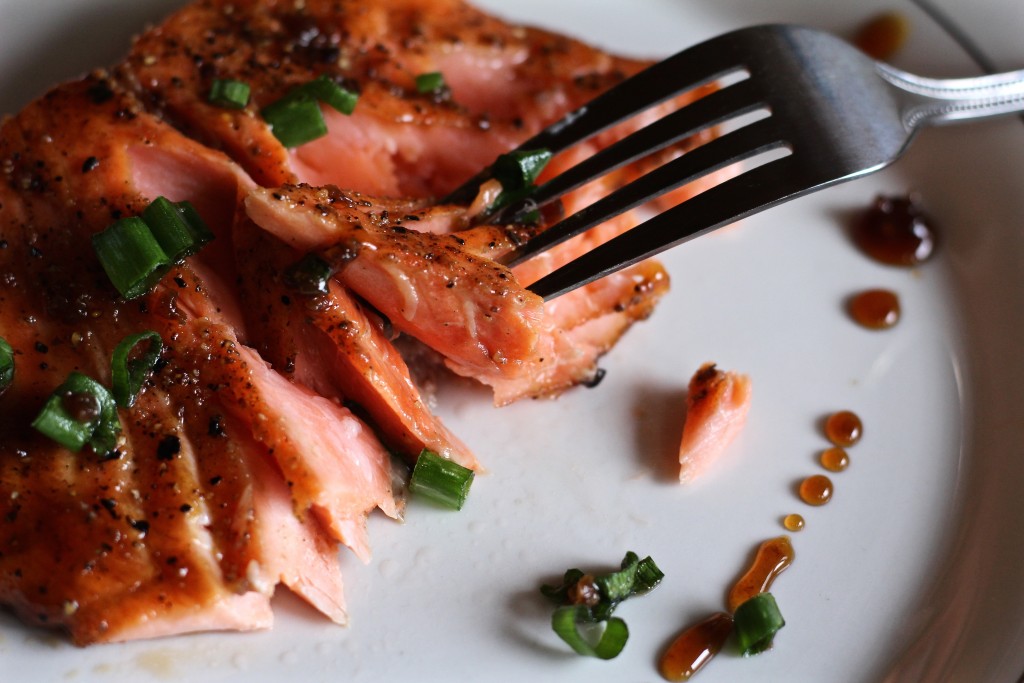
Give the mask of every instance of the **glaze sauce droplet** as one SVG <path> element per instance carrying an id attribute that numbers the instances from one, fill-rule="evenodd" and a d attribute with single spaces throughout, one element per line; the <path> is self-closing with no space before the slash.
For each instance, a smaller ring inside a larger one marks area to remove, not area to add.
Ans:
<path id="1" fill-rule="evenodd" d="M 858 415 L 847 410 L 834 413 L 827 418 L 825 424 L 825 435 L 834 445 L 845 448 L 855 445 L 861 438 L 863 431 L 863 425 Z"/>
<path id="2" fill-rule="evenodd" d="M 839 447 L 833 447 L 823 451 L 820 456 L 821 465 L 826 469 L 832 472 L 840 472 L 846 469 L 849 465 L 849 458 L 847 452 L 843 449 Z"/>
<path id="3" fill-rule="evenodd" d="M 732 631 L 733 621 L 729 614 L 719 612 L 688 628 L 675 639 L 663 654 L 659 662 L 659 671 L 667 681 L 687 681 L 713 658 L 721 650 Z"/>
<path id="4" fill-rule="evenodd" d="M 865 328 L 877 330 L 892 328 L 899 321 L 901 313 L 899 299 L 895 292 L 885 289 L 870 289 L 854 295 L 848 302 L 848 311 L 853 320 Z"/>
<path id="5" fill-rule="evenodd" d="M 800 485 L 799 490 L 800 497 L 805 503 L 815 506 L 820 506 L 825 504 L 831 499 L 833 491 L 833 486 L 831 480 L 827 477 L 823 475 L 812 475 L 804 480 Z"/>
<path id="6" fill-rule="evenodd" d="M 860 27 L 853 39 L 854 45 L 876 60 L 889 60 L 899 51 L 906 42 L 910 31 L 910 23 L 906 16 L 898 12 L 892 11 L 876 15 Z"/>
<path id="7" fill-rule="evenodd" d="M 931 220 L 922 211 L 916 198 L 912 194 L 905 197 L 878 196 L 874 204 L 853 227 L 853 239 L 856 245 L 873 259 L 889 265 L 912 266 L 922 263 L 932 255 L 936 246 L 936 234 Z"/>
<path id="8" fill-rule="evenodd" d="M 792 564 L 794 553 L 789 537 L 781 536 L 763 542 L 758 549 L 751 567 L 747 571 L 730 590 L 727 601 L 730 612 L 734 612 L 742 604 L 751 598 L 761 593 L 769 590 L 776 577 Z"/>
<path id="9" fill-rule="evenodd" d="M 783 519 L 783 527 L 792 532 L 798 531 L 803 529 L 805 525 L 805 521 L 802 515 L 794 513 L 786 515 Z"/>

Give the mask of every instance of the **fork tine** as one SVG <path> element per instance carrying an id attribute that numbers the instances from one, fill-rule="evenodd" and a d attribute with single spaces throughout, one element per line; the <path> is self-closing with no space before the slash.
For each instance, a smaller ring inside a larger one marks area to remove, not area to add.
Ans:
<path id="1" fill-rule="evenodd" d="M 730 165 L 784 145 L 771 118 L 760 120 L 711 141 L 659 167 L 548 228 L 513 251 L 504 260 L 507 265 L 513 266 L 539 253 L 671 190 Z"/>
<path id="2" fill-rule="evenodd" d="M 568 169 L 537 188 L 529 197 L 533 204 L 541 206 L 571 191 L 592 180 L 651 153 L 658 151 L 730 119 L 756 110 L 764 106 L 752 80 L 748 79 L 719 90 L 657 120 Z"/>
<path id="3" fill-rule="evenodd" d="M 517 150 L 547 149 L 555 154 L 674 96 L 701 86 L 743 69 L 732 56 L 732 51 L 722 49 L 722 43 L 729 38 L 729 33 L 689 48 L 655 64 L 622 82 L 542 131 L 519 146 Z M 445 197 L 440 203 L 468 202 L 475 196 L 480 184 L 491 177 L 489 166 Z"/>
<path id="4" fill-rule="evenodd" d="M 814 191 L 819 183 L 803 172 L 794 154 L 755 168 L 708 190 L 584 254 L 527 287 L 546 301 L 691 239 L 780 203 L 787 199 Z"/>

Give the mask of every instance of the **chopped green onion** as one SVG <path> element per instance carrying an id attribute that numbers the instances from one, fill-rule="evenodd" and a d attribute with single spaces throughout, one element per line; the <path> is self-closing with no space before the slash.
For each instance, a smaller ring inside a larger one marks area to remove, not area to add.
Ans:
<path id="1" fill-rule="evenodd" d="M 184 256 L 189 256 L 199 251 L 200 248 L 214 239 L 214 235 L 193 205 L 187 201 L 175 202 L 175 206 L 186 223 L 193 238 L 195 246 L 189 251 L 184 254 Z"/>
<path id="2" fill-rule="evenodd" d="M 231 109 L 242 109 L 247 105 L 250 95 L 250 87 L 247 83 L 231 79 L 215 79 L 212 84 L 208 98 L 209 102 L 218 106 Z"/>
<path id="3" fill-rule="evenodd" d="M 422 94 L 427 94 L 439 91 L 447 87 L 442 72 L 430 72 L 416 76 L 415 83 L 417 91 Z"/>
<path id="4" fill-rule="evenodd" d="M 629 597 L 632 593 L 635 580 L 638 558 L 636 554 L 628 551 L 621 565 L 622 570 L 595 578 L 595 583 L 607 601 L 619 602 Z"/>
<path id="5" fill-rule="evenodd" d="M 287 96 L 263 108 L 261 113 L 264 119 L 271 127 L 272 134 L 287 148 L 297 147 L 327 134 L 327 129 L 319 103 L 316 99 L 308 96 Z"/>
<path id="6" fill-rule="evenodd" d="M 628 638 L 628 628 L 622 619 L 615 617 L 608 619 L 605 623 L 604 629 L 595 644 L 579 632 L 579 626 L 593 624 L 589 610 L 582 605 L 561 607 L 555 611 L 552 617 L 552 630 L 576 652 L 581 655 L 595 657 L 606 660 L 616 657 L 623 650 Z"/>
<path id="7" fill-rule="evenodd" d="M 113 397 L 103 385 L 78 372 L 72 372 L 65 381 L 53 392 L 32 424 L 33 428 L 68 449 L 78 453 L 88 443 L 95 453 L 102 455 L 114 450 L 120 428 L 116 405 Z"/>
<path id="8" fill-rule="evenodd" d="M 654 589 L 663 580 L 665 575 L 655 563 L 651 557 L 648 556 L 638 561 L 633 589 L 633 595 L 642 595 Z"/>
<path id="9" fill-rule="evenodd" d="M 312 96 L 343 114 L 352 115 L 359 98 L 358 93 L 349 90 L 341 86 L 324 74 L 300 87 L 299 91 Z"/>
<path id="10" fill-rule="evenodd" d="M 171 261 L 143 219 L 138 217 L 130 217 L 117 221 L 101 232 L 92 236 L 92 244 L 105 271 L 113 284 L 126 299 L 136 298 L 146 293 L 162 278 Z"/>
<path id="11" fill-rule="evenodd" d="M 502 191 L 488 208 L 488 212 L 495 212 L 508 206 L 528 199 L 536 187 L 535 182 L 552 157 L 551 151 L 545 149 L 512 152 L 499 156 L 492 168 L 493 177 L 501 183 Z M 536 223 L 541 217 L 535 206 L 517 219 L 521 223 Z"/>
<path id="12" fill-rule="evenodd" d="M 319 138 L 327 134 L 327 126 L 318 102 L 322 102 L 344 114 L 349 115 L 354 111 L 359 95 L 338 85 L 326 75 L 321 75 L 315 79 L 293 89 L 285 96 L 264 108 L 261 113 L 264 119 L 271 127 L 272 134 L 286 147 L 293 148 Z"/>
<path id="13" fill-rule="evenodd" d="M 493 175 L 502 185 L 504 191 L 510 192 L 530 188 L 536 181 L 540 174 L 552 157 L 550 150 L 543 149 L 517 151 L 504 154 L 498 157 L 493 166 Z"/>
<path id="14" fill-rule="evenodd" d="M 474 477 L 473 471 L 445 458 L 425 448 L 420 454 L 413 470 L 408 489 L 415 494 L 451 509 L 460 510 L 463 506 Z"/>
<path id="15" fill-rule="evenodd" d="M 316 254 L 309 253 L 285 271 L 284 276 L 286 284 L 302 294 L 310 296 L 328 293 L 328 283 L 334 271 L 331 265 Z"/>
<path id="16" fill-rule="evenodd" d="M 621 564 L 622 570 L 593 578 L 576 568 L 566 570 L 561 586 L 542 585 L 540 592 L 560 606 L 552 618 L 552 626 L 556 633 L 580 654 L 608 659 L 617 655 L 624 646 L 628 633 L 625 623 L 611 615 L 622 600 L 647 593 L 659 584 L 664 575 L 649 556 L 641 560 L 634 552 L 627 552 Z M 578 627 L 583 624 L 597 624 L 606 623 L 604 632 L 597 643 L 593 644 L 580 634 Z"/>
<path id="17" fill-rule="evenodd" d="M 761 653 L 771 648 L 775 634 L 784 626 L 785 622 L 771 593 L 766 592 L 758 594 L 744 602 L 734 611 L 734 627 L 740 648 L 744 656 Z"/>
<path id="18" fill-rule="evenodd" d="M 197 252 L 200 248 L 213 239 L 213 235 L 192 205 L 188 202 L 173 203 L 161 195 L 151 202 L 142 214 L 142 218 L 171 262 L 177 262 Z"/>
<path id="19" fill-rule="evenodd" d="M 2 394 L 12 385 L 14 377 L 15 366 L 13 349 L 10 345 L 4 338 L 0 337 L 0 394 Z"/>
<path id="20" fill-rule="evenodd" d="M 134 403 L 146 379 L 155 366 L 163 347 L 163 343 L 159 334 L 153 331 L 147 331 L 126 337 L 116 347 L 112 355 L 112 374 L 111 379 L 112 393 L 118 406 L 130 408 Z M 134 349 L 144 341 L 149 341 L 148 347 L 139 357 L 129 360 L 129 356 Z"/>
<path id="21" fill-rule="evenodd" d="M 146 293 L 166 274 L 171 265 L 195 253 L 214 236 L 189 201 L 174 203 L 161 196 L 156 198 L 143 212 L 142 217 L 130 217 L 117 221 L 92 237 L 92 244 L 105 271 L 113 284 L 126 299 L 133 299 Z"/>

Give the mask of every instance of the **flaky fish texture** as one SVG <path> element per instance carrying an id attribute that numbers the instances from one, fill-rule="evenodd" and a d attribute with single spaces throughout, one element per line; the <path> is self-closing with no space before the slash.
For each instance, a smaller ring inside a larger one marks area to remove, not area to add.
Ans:
<path id="1" fill-rule="evenodd" d="M 478 207 L 434 205 L 439 198 L 524 139 L 644 66 L 546 31 L 509 25 L 458 0 L 199 0 L 139 36 L 123 63 L 55 88 L 0 125 L 0 334 L 14 348 L 15 381 L 0 397 L 0 601 L 32 624 L 62 628 L 79 645 L 209 630 L 269 628 L 271 596 L 282 583 L 336 623 L 346 622 L 339 550 L 370 560 L 365 519 L 375 510 L 400 518 L 402 498 L 393 487 L 397 455 L 410 465 L 424 448 L 473 468 L 478 459 L 431 411 L 392 340 L 399 333 L 415 339 L 456 373 L 493 387 L 496 404 L 554 394 L 596 377 L 597 361 L 634 322 L 648 316 L 669 283 L 657 262 L 643 263 L 546 304 L 525 287 L 561 263 L 632 224 L 629 213 L 516 269 L 497 262 L 523 236 L 506 227 L 473 224 Z M 126 336 L 150 330 L 159 333 L 165 348 L 133 407 L 118 410 L 122 433 L 113 451 L 72 453 L 29 427 L 49 396 L 74 371 L 110 386 L 112 351 Z M 91 238 L 118 219 L 138 215 L 159 196 L 193 203 L 215 237 L 200 253 L 171 268 L 150 293 L 129 302 L 113 288 L 91 245 Z M 322 75 L 360 93 L 351 117 L 322 106 L 328 134 L 296 148 L 284 148 L 259 112 L 294 89 Z M 310 251 L 327 260 L 335 274 L 319 294 L 298 292 L 287 274 Z M 244 80 L 253 93 L 246 107 L 228 110 L 207 101 L 216 79 Z M 573 211 L 639 171 L 632 167 L 566 197 L 565 210 Z M 630 132 L 625 125 L 553 160 L 548 175 Z M 414 78 L 441 71 L 448 88 L 420 94 Z"/>

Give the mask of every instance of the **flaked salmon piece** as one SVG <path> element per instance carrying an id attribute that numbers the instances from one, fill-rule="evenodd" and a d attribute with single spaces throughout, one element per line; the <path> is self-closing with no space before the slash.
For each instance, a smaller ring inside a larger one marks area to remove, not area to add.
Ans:
<path id="1" fill-rule="evenodd" d="M 248 342 L 283 375 L 333 400 L 355 402 L 370 420 L 389 447 L 412 462 L 425 447 L 467 467 L 476 468 L 478 463 L 472 452 L 433 415 L 413 381 L 405 361 L 392 344 L 383 321 L 354 298 L 340 283 L 331 282 L 329 292 L 310 301 L 283 282 L 283 273 L 302 255 L 259 227 L 241 215 L 234 234 L 241 274 L 238 288 L 245 299 L 252 333 Z"/>
<path id="2" fill-rule="evenodd" d="M 256 189 L 245 199 L 246 211 L 258 225 L 288 242 L 290 235 L 306 233 L 328 222 L 336 241 L 318 254 L 335 268 L 337 278 L 387 317 L 395 328 L 415 338 L 447 357 L 485 376 L 516 377 L 524 371 L 523 359 L 534 357 L 543 303 L 540 297 L 521 288 L 508 268 L 468 252 L 458 234 L 439 235 L 411 230 L 385 213 L 366 213 L 348 208 L 345 194 L 330 189 L 288 186 L 274 190 Z"/>
<path id="3" fill-rule="evenodd" d="M 660 263 L 648 260 L 562 296 L 545 304 L 546 324 L 537 358 L 529 363 L 530 370 L 518 378 L 487 378 L 449 360 L 445 364 L 456 374 L 474 378 L 492 387 L 495 405 L 505 405 L 524 398 L 553 397 L 578 384 L 593 386 L 602 378 L 597 362 L 635 322 L 649 316 L 657 302 L 668 289 L 668 277 Z"/>
<path id="4" fill-rule="evenodd" d="M 211 500 L 203 505 L 189 504 L 188 514 L 195 515 L 209 532 L 225 581 L 240 593 L 256 592 L 267 598 L 273 595 L 278 584 L 283 583 L 333 621 L 342 625 L 347 622 L 343 582 L 340 570 L 338 545 L 311 511 L 300 513 L 295 511 L 290 492 L 270 451 L 253 438 L 250 429 L 223 404 L 219 393 L 207 388 L 202 401 L 190 400 L 187 419 L 181 421 L 182 441 L 195 455 L 197 478 Z M 171 381 L 164 381 L 169 392 L 181 391 L 180 384 L 172 378 L 184 368 L 173 363 L 175 355 L 172 349 L 164 357 L 172 368 Z"/>
<path id="5" fill-rule="evenodd" d="M 175 275 L 187 284 L 176 292 L 158 291 L 151 297 L 155 311 L 176 305 L 176 316 L 153 321 L 164 338 L 186 337 L 198 342 L 181 349 L 182 362 L 225 398 L 225 406 L 250 429 L 253 437 L 271 451 L 291 492 L 295 511 L 300 516 L 311 509 L 334 538 L 351 548 L 365 562 L 371 557 L 365 526 L 366 513 L 378 507 L 389 516 L 397 517 L 401 514 L 392 492 L 390 456 L 368 427 L 348 410 L 300 385 L 290 382 L 274 371 L 253 350 L 240 343 L 230 328 L 209 318 L 195 317 L 197 311 L 208 310 L 207 284 L 182 266 Z M 173 296 L 174 304 L 165 300 Z"/>
<path id="6" fill-rule="evenodd" d="M 633 322 L 646 318 L 667 288 L 668 280 L 663 268 L 654 262 L 645 263 L 543 305 L 543 312 L 535 302 L 526 322 L 536 327 L 529 344 L 501 345 L 505 372 L 493 372 L 494 343 L 481 360 L 478 323 L 453 324 L 449 319 L 467 310 L 461 300 L 452 303 L 452 293 L 464 298 L 463 277 L 440 269 L 430 272 L 444 281 L 416 277 L 429 267 L 417 254 L 457 251 L 474 255 L 468 265 L 479 271 L 478 265 L 505 273 L 492 259 L 506 254 L 524 236 L 512 234 L 517 228 L 482 226 L 459 231 L 442 238 L 411 232 L 424 223 L 445 227 L 465 224 L 451 209 L 442 209 L 443 220 L 434 219 L 428 208 L 396 219 L 399 230 L 388 251 L 376 247 L 366 250 L 377 261 L 390 258 L 389 264 L 404 264 L 372 272 L 358 266 L 364 261 L 358 256 L 343 266 L 339 279 L 388 315 L 395 327 L 426 343 L 445 357 L 445 362 L 455 373 L 478 380 L 495 388 L 495 403 L 502 405 L 524 397 L 551 396 L 582 382 L 592 382 L 597 372 L 597 359 L 608 351 Z M 385 207 L 374 212 L 375 202 L 364 195 L 354 196 L 332 189 L 289 186 L 272 190 L 256 189 L 245 199 L 246 212 L 257 223 L 297 249 L 325 248 L 347 259 L 355 252 L 350 235 L 380 232 L 390 214 Z M 515 270 L 533 278 L 617 232 L 631 217 L 625 214 L 596 232 L 584 235 Z M 429 310 L 425 318 L 429 325 L 442 321 L 442 334 L 415 326 L 419 319 L 409 321 L 406 313 L 422 300 L 425 292 L 446 311 L 439 315 Z M 524 324 L 517 317 L 508 325 L 508 317 L 496 320 L 505 339 Z M 409 296 L 384 298 L 386 291 L 396 292 L 396 281 Z M 481 290 L 474 279 L 472 292 L 479 297 Z M 469 314 L 486 309 L 474 304 Z"/>
<path id="7" fill-rule="evenodd" d="M 267 596 L 272 596 L 278 583 L 282 583 L 335 623 L 345 625 L 348 620 L 337 544 L 312 512 L 299 515 L 295 513 L 290 492 L 271 455 L 252 439 L 246 444 L 255 452 L 261 451 L 261 457 L 251 459 L 252 474 L 250 495 L 252 531 L 248 541 L 257 547 L 256 556 L 246 567 L 245 577 L 251 589 Z M 224 430 L 235 440 L 244 442 L 251 437 L 241 425 L 235 429 L 230 418 L 226 416 Z"/>
<path id="8" fill-rule="evenodd" d="M 383 311 L 390 316 L 396 328 L 409 333 L 440 353 L 452 372 L 489 384 L 495 391 L 495 402 L 500 406 L 525 397 L 553 396 L 577 384 L 592 382 L 597 373 L 597 359 L 608 351 L 633 322 L 646 318 L 667 288 L 669 282 L 663 268 L 651 260 L 545 304 L 529 321 L 536 324 L 533 346 L 508 347 L 504 355 L 514 372 L 494 373 L 489 363 L 481 363 L 473 339 L 469 339 L 471 363 L 464 362 L 445 337 L 425 335 L 406 323 L 400 309 L 394 304 Z M 381 217 L 391 215 L 386 201 L 379 205 L 366 195 L 352 195 L 337 190 L 287 186 L 273 190 L 255 189 L 245 200 L 246 211 L 254 221 L 297 249 L 338 249 L 348 257 L 353 250 L 348 245 L 354 225 L 381 225 Z M 486 225 L 451 233 L 446 239 L 457 239 L 459 250 L 473 255 L 483 264 L 503 256 L 527 235 L 519 228 Z M 442 230 L 466 224 L 458 212 L 447 206 L 414 210 L 397 219 L 403 239 L 396 241 L 396 250 L 388 252 L 386 257 L 398 260 L 398 253 L 437 244 L 432 237 L 404 231 L 426 224 Z M 624 215 L 593 233 L 584 235 L 515 269 L 533 279 L 585 249 L 617 233 L 632 216 Z M 339 279 L 373 303 L 381 300 L 381 288 L 360 280 L 344 266 Z M 413 293 L 438 292 L 439 285 L 419 279 Z M 424 264 L 413 261 L 401 271 L 416 273 Z M 437 299 L 451 309 L 450 299 L 439 298 L 448 292 L 447 280 Z M 472 331 L 472 327 L 461 325 L 455 331 Z M 501 330 L 507 335 L 514 329 L 506 324 Z M 380 250 L 371 252 L 375 259 L 381 256 Z M 452 293 L 461 293 L 461 288 L 451 287 Z M 596 185 L 587 192 L 602 191 Z M 587 201 L 578 194 L 576 201 Z"/>
<path id="9" fill-rule="evenodd" d="M 688 390 L 686 415 L 679 452 L 680 470 L 680 483 L 689 483 L 701 475 L 712 465 L 739 434 L 746 422 L 751 402 L 751 383 L 748 376 L 729 371 L 719 370 L 714 363 L 704 363 L 691 379 Z"/>
<path id="10" fill-rule="evenodd" d="M 279 404 L 276 414 L 255 413 L 259 423 L 265 415 L 268 421 L 263 429 L 255 428 L 255 436 L 273 450 L 297 505 L 306 500 L 334 537 L 349 547 L 364 561 L 369 561 L 371 555 L 365 526 L 367 514 L 376 507 L 395 519 L 401 515 L 391 489 L 392 480 L 389 454 L 366 424 L 354 416 L 351 411 L 285 379 L 269 369 L 255 353 L 241 346 L 239 352 L 246 363 L 254 369 L 255 385 Z M 257 406 L 249 405 L 245 415 Z"/>

